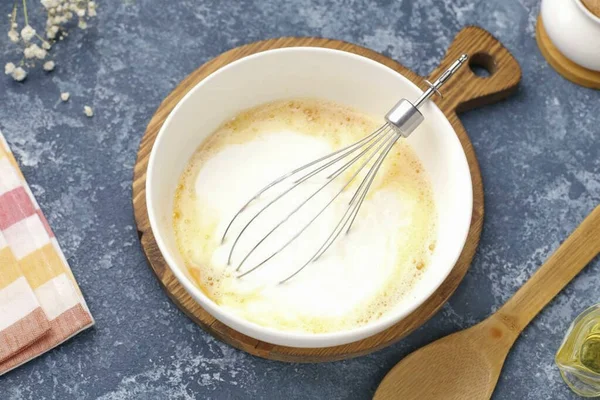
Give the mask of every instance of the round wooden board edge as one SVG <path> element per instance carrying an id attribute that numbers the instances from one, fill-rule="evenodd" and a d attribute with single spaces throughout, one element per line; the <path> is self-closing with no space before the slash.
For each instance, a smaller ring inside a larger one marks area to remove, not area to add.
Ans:
<path id="1" fill-rule="evenodd" d="M 562 54 L 554 45 L 550 39 L 544 27 L 541 15 L 537 18 L 536 29 L 536 41 L 541 53 L 551 67 L 558 73 L 566 79 L 578 85 L 593 89 L 600 89 L 600 71 L 594 71 L 583 67 L 575 63 Z"/>
<path id="2" fill-rule="evenodd" d="M 140 144 L 134 170 L 132 196 L 135 218 L 142 246 L 151 268 L 169 297 L 187 316 L 216 338 L 258 357 L 288 362 L 323 362 L 347 359 L 368 354 L 386 347 L 398 341 L 426 322 L 442 307 L 458 286 L 469 267 L 480 239 L 484 213 L 483 188 L 479 166 L 471 143 L 454 110 L 443 110 L 457 134 L 465 152 L 471 173 L 473 188 L 473 213 L 467 241 L 460 256 L 451 273 L 431 297 L 410 315 L 395 325 L 380 333 L 357 342 L 339 346 L 313 349 L 280 346 L 256 340 L 233 330 L 215 319 L 197 304 L 173 276 L 161 255 L 149 225 L 145 196 L 145 181 L 149 155 L 159 130 L 176 103 L 194 86 L 213 72 L 232 62 L 245 56 L 276 48 L 313 46 L 341 50 L 364 56 L 387 66 L 403 75 L 420 87 L 424 87 L 422 78 L 399 63 L 372 50 L 346 42 L 331 39 L 286 37 L 251 43 L 230 50 L 211 59 L 189 75 L 162 101 L 149 123 Z"/>

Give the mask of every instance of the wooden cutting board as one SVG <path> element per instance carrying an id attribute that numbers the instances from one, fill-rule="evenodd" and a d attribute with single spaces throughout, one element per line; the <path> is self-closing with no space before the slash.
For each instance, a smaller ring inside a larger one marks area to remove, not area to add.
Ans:
<path id="1" fill-rule="evenodd" d="M 490 71 L 489 77 L 479 77 L 468 67 L 462 68 L 444 92 L 444 98 L 435 98 L 435 102 L 449 120 L 460 140 L 469 163 L 473 186 L 473 215 L 466 244 L 458 261 L 446 280 L 428 300 L 406 318 L 383 332 L 363 340 L 345 345 L 323 348 L 295 348 L 275 345 L 253 339 L 230 328 L 217 320 L 196 303 L 174 277 L 159 251 L 149 224 L 146 202 L 146 171 L 151 150 L 160 129 L 170 112 L 186 93 L 210 74 L 230 63 L 243 57 L 270 49 L 308 46 L 336 49 L 368 57 L 397 71 L 425 90 L 424 79 L 397 62 L 374 51 L 356 45 L 335 40 L 316 38 L 277 38 L 249 44 L 228 51 L 211 60 L 189 75 L 164 99 L 149 123 L 141 142 L 134 171 L 133 190 L 133 203 L 136 221 L 141 243 L 152 269 L 166 293 L 181 310 L 204 329 L 222 341 L 256 356 L 277 360 L 293 362 L 315 362 L 339 360 L 364 355 L 393 344 L 420 326 L 435 314 L 451 295 L 463 278 L 470 264 L 478 244 L 482 227 L 484 209 L 482 180 L 473 147 L 456 113 L 503 99 L 516 90 L 521 74 L 519 65 L 509 52 L 488 32 L 478 27 L 470 26 L 461 30 L 451 44 L 445 57 L 428 79 L 435 78 L 463 53 L 470 54 L 470 65 L 477 65 Z"/>

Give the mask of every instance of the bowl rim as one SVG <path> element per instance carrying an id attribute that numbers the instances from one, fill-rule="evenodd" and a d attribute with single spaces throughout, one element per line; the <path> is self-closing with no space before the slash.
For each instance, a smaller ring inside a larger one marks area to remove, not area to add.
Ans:
<path id="1" fill-rule="evenodd" d="M 595 15 L 584 3 L 580 0 L 574 0 L 575 3 L 584 14 L 593 21 L 599 26 L 600 26 L 600 17 Z"/>
<path id="2" fill-rule="evenodd" d="M 469 193 L 465 196 L 468 219 L 462 232 L 455 233 L 460 237 L 460 246 L 456 246 L 451 257 L 444 264 L 451 265 L 438 275 L 437 281 L 428 291 L 423 291 L 421 295 L 412 299 L 405 308 L 388 312 L 381 317 L 365 325 L 346 330 L 323 333 L 311 333 L 280 330 L 255 323 L 233 313 L 215 303 L 180 270 L 179 263 L 175 260 L 163 238 L 158 222 L 159 216 L 151 196 L 154 190 L 153 177 L 155 175 L 157 150 L 166 139 L 169 127 L 182 106 L 213 78 L 250 60 L 284 53 L 299 52 L 313 53 L 313 52 L 333 54 L 369 64 L 373 67 L 393 74 L 420 93 L 423 92 L 416 84 L 396 70 L 369 58 L 353 53 L 336 49 L 308 46 L 294 46 L 267 50 L 240 58 L 214 71 L 195 85 L 180 99 L 164 121 L 158 133 L 150 154 L 146 175 L 146 196 L 147 211 L 151 229 L 162 256 L 173 274 L 195 301 L 213 317 L 231 328 L 255 339 L 273 344 L 300 348 L 315 347 L 324 347 L 348 344 L 371 336 L 381 332 L 396 324 L 408 316 L 429 299 L 443 283 L 454 268 L 464 248 L 470 231 L 473 209 L 473 182 L 466 155 L 454 128 L 448 119 L 434 102 L 430 102 L 433 111 L 453 134 L 453 138 L 460 148 L 461 160 L 466 165 Z"/>

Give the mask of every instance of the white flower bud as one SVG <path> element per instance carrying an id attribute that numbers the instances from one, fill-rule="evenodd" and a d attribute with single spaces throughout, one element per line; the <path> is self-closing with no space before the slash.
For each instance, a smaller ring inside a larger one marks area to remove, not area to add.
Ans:
<path id="1" fill-rule="evenodd" d="M 55 25 L 51 25 L 47 30 L 46 35 L 49 39 L 55 39 L 59 31 L 59 27 Z"/>
<path id="2" fill-rule="evenodd" d="M 15 81 L 22 81 L 27 77 L 27 73 L 23 68 L 19 67 L 17 68 L 15 68 L 11 75 Z"/>
<path id="3" fill-rule="evenodd" d="M 21 35 L 24 41 L 28 42 L 32 39 L 33 39 L 36 33 L 35 29 L 34 29 L 29 25 L 27 25 L 22 29 L 21 34 Z"/>
<path id="4" fill-rule="evenodd" d="M 38 46 L 35 50 L 35 57 L 41 60 L 45 59 L 45 58 L 47 55 L 47 51 L 39 47 Z"/>
<path id="5" fill-rule="evenodd" d="M 86 105 L 85 107 L 84 105 L 84 114 L 88 117 L 93 117 L 94 113 L 92 108 Z"/>
<path id="6" fill-rule="evenodd" d="M 55 66 L 55 65 L 54 61 L 48 61 L 43 64 L 43 69 L 48 72 L 54 70 Z"/>
<path id="7" fill-rule="evenodd" d="M 11 42 L 16 43 L 18 43 L 19 39 L 19 35 L 18 32 L 12 29 L 8 32 L 8 36 Z"/>
<path id="8" fill-rule="evenodd" d="M 57 7 L 59 3 L 58 0 L 41 0 L 42 5 L 47 9 L 51 9 Z"/>
<path id="9" fill-rule="evenodd" d="M 49 42 L 45 41 L 42 44 L 42 48 L 46 50 L 50 50 L 51 48 L 51 44 Z"/>
<path id="10" fill-rule="evenodd" d="M 36 57 L 36 49 L 37 45 L 33 44 L 23 49 L 23 53 L 25 58 L 27 59 L 31 59 L 35 57 Z"/>
<path id="11" fill-rule="evenodd" d="M 68 101 L 70 97 L 70 93 L 68 92 L 64 92 L 62 93 L 61 93 L 60 97 L 63 102 L 64 102 Z"/>
<path id="12" fill-rule="evenodd" d="M 11 75 L 14 71 L 16 69 L 15 65 L 11 62 L 10 62 L 5 65 L 5 74 L 7 75 Z"/>

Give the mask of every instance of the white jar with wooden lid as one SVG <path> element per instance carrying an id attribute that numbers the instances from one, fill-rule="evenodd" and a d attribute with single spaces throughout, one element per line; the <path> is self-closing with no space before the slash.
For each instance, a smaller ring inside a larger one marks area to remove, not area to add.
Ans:
<path id="1" fill-rule="evenodd" d="M 541 18 L 546 32 L 553 45 L 566 57 L 580 66 L 593 71 L 600 71 L 600 0 L 543 0 L 541 7 Z"/>

